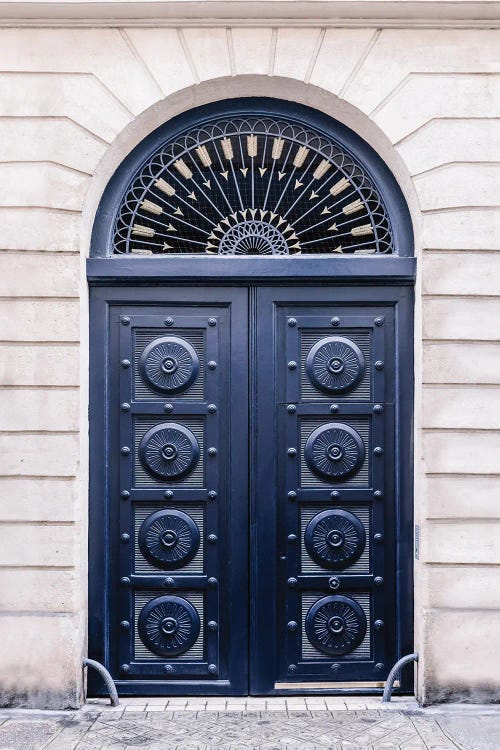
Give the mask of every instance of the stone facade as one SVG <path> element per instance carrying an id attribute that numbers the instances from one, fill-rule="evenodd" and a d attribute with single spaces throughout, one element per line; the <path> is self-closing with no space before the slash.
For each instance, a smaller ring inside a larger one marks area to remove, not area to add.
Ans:
<path id="1" fill-rule="evenodd" d="M 259 21 L 217 25 L 193 18 L 188 23 L 165 21 L 161 27 L 82 25 L 41 23 L 35 28 L 14 21 L 0 29 L 0 318 L 1 322 L 0 427 L 1 458 L 0 633 L 1 691 L 6 702 L 58 707 L 80 704 L 83 694 L 81 663 L 86 647 L 88 309 L 84 262 L 97 203 L 111 174 L 131 148 L 159 124 L 190 107 L 231 96 L 264 95 L 306 103 L 350 125 L 381 154 L 398 179 L 412 212 L 419 272 L 416 291 L 415 368 L 415 519 L 420 528 L 420 552 L 415 564 L 415 646 L 419 654 L 417 697 L 424 702 L 447 699 L 491 700 L 500 697 L 500 647 L 499 611 L 500 517 L 497 480 L 500 474 L 500 350 L 498 322 L 500 285 L 500 214 L 498 210 L 500 85 L 499 32 L 488 28 L 421 28 L 410 19 L 394 28 L 374 25 Z"/>

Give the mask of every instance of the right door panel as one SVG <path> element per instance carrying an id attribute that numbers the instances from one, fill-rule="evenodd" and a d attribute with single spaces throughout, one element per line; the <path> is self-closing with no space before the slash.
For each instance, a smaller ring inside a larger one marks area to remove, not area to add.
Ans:
<path id="1" fill-rule="evenodd" d="M 278 690 L 309 683 L 321 690 L 338 681 L 339 686 L 377 687 L 385 678 L 402 646 L 401 608 L 407 592 L 399 597 L 397 534 L 399 498 L 397 487 L 402 446 L 395 433 L 397 381 L 401 362 L 396 346 L 397 299 L 384 301 L 380 290 L 365 291 L 366 301 L 351 303 L 360 293 L 323 288 L 320 293 L 305 289 L 262 291 L 260 325 L 264 322 L 266 308 L 273 319 L 272 337 L 263 337 L 261 346 L 272 346 L 275 371 L 274 404 L 267 409 L 274 422 L 261 411 L 261 418 L 269 421 L 266 432 L 275 434 L 275 556 L 274 594 L 276 598 L 274 690 Z M 266 359 L 261 348 L 259 360 Z"/>

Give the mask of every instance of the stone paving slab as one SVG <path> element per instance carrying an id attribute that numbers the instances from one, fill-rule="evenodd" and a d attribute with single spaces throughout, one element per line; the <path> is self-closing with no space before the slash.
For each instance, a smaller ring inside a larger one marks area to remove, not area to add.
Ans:
<path id="1" fill-rule="evenodd" d="M 0 711 L 0 750 L 125 750 L 130 747 L 146 750 L 264 750 L 385 750 L 454 750 L 469 747 L 453 742 L 451 728 L 442 729 L 439 714 L 430 713 L 406 701 L 407 709 L 401 702 L 383 708 L 378 701 L 375 708 L 359 708 L 367 705 L 367 699 L 343 700 L 344 708 L 338 709 L 340 701 L 331 701 L 337 708 L 327 709 L 328 699 L 295 699 L 275 699 L 281 710 L 272 710 L 273 700 L 241 699 L 217 700 L 222 710 L 210 710 L 207 706 L 217 704 L 209 699 L 192 701 L 203 707 L 196 711 L 190 701 L 173 701 L 169 711 L 169 701 L 155 700 L 148 702 L 127 701 L 115 709 L 99 703 L 88 704 L 82 711 L 69 712 Z M 324 706 L 319 709 L 307 709 L 307 703 Z M 242 710 L 233 710 L 238 700 Z M 500 733 L 498 744 L 490 747 L 500 749 Z"/>

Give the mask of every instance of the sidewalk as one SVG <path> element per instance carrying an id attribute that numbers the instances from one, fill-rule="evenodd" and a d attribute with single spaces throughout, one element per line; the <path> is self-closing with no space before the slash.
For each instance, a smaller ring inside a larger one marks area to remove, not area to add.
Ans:
<path id="1" fill-rule="evenodd" d="M 413 700 L 397 698 L 383 707 L 379 698 L 343 697 L 285 698 L 230 698 L 125 699 L 114 709 L 101 700 L 91 700 L 81 711 L 47 712 L 20 710 L 0 710 L 0 750 L 124 750 L 131 748 L 146 750 L 299 750 L 438 750 L 500 750 L 500 708 L 492 706 L 443 706 L 421 709 Z"/>

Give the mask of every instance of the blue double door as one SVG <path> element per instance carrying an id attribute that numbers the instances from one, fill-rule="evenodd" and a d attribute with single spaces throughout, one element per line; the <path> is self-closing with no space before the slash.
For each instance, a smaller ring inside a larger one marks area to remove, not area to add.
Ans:
<path id="1" fill-rule="evenodd" d="M 411 347 L 410 292 L 408 287 L 250 286 L 100 287 L 92 288 L 91 406 L 90 653 L 108 666 L 122 695 L 263 694 L 379 689 L 396 659 L 411 648 L 411 405 Z M 91 683 L 90 692 L 100 693 L 100 685 Z"/>

